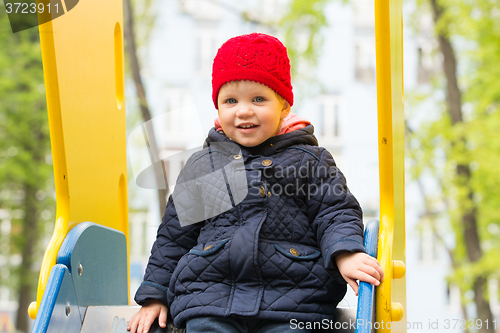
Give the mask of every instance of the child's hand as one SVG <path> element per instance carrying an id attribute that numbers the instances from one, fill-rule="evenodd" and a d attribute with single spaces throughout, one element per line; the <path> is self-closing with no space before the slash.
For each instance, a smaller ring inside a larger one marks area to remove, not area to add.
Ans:
<path id="1" fill-rule="evenodd" d="M 159 323 L 160 327 L 165 328 L 167 319 L 167 308 L 164 304 L 157 300 L 148 300 L 141 308 L 131 319 L 128 324 L 127 329 L 132 333 L 147 333 L 156 318 L 158 318 Z"/>
<path id="2" fill-rule="evenodd" d="M 370 283 L 374 285 L 378 286 L 383 279 L 384 273 L 379 263 L 376 258 L 372 257 L 365 253 L 358 252 L 356 253 L 342 253 L 336 256 L 336 264 L 342 276 L 351 287 L 357 296 L 358 294 L 359 286 L 356 280 Z"/>

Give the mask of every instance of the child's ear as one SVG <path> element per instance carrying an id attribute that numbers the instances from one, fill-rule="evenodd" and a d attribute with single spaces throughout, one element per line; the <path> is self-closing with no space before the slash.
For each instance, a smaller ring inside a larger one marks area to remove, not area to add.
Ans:
<path id="1" fill-rule="evenodd" d="M 291 109 L 291 108 L 290 104 L 286 101 L 284 101 L 283 106 L 281 113 L 281 117 L 279 118 L 284 119 L 290 113 Z"/>

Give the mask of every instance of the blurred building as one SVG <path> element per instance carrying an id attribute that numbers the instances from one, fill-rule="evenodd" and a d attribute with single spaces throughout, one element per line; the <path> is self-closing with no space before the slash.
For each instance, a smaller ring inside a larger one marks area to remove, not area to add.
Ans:
<path id="1" fill-rule="evenodd" d="M 232 2 L 228 0 L 164 0 L 158 8 L 156 23 L 149 43 L 141 52 L 150 105 L 155 114 L 154 127 L 161 143 L 163 157 L 173 156 L 188 149 L 201 146 L 217 115 L 211 99 L 211 66 L 218 47 L 229 38 L 246 33 L 259 32 L 269 33 L 283 40 L 280 29 L 243 19 L 252 17 L 265 22 L 275 21 L 283 15 L 287 0 L 252 0 L 241 2 Z M 316 68 L 308 69 L 315 80 L 313 84 L 292 79 L 296 101 L 291 111 L 308 119 L 313 123 L 320 144 L 329 150 L 346 176 L 349 188 L 361 203 L 366 221 L 379 216 L 377 121 L 374 9 L 374 0 L 354 0 L 347 4 L 332 2 L 325 8 L 329 26 L 323 29 L 324 43 Z M 423 323 L 424 333 L 430 320 L 461 319 L 460 295 L 456 287 L 448 285 L 445 278 L 449 271 L 449 259 L 434 237 L 430 227 L 419 220 L 422 209 L 422 199 L 415 184 L 408 182 L 406 190 L 407 321 Z M 421 20 L 422 33 L 415 37 L 405 26 L 404 39 L 405 90 L 428 89 L 430 76 L 438 69 L 439 62 L 435 55 L 436 46 L 432 36 L 432 20 L 424 15 Z M 131 294 L 133 295 L 140 282 L 159 223 L 154 191 L 136 188 L 131 188 L 149 209 L 131 217 Z M 168 160 L 165 168 L 170 187 L 174 185 L 178 173 L 189 154 L 184 158 Z M 356 299 L 350 290 L 342 306 L 356 306 Z M 404 6 L 405 14 L 412 11 L 411 3 Z M 491 302 L 498 315 L 497 300 L 493 297 Z M 461 332 L 452 329 L 448 332 Z"/>

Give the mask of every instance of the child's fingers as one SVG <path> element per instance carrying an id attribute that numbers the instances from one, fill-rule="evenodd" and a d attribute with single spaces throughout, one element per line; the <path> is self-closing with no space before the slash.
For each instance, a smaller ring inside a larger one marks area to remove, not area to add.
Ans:
<path id="1" fill-rule="evenodd" d="M 127 330 L 128 330 L 132 333 L 136 333 L 136 331 L 138 324 L 138 313 L 136 313 L 130 320 L 128 326 L 127 325 Z"/>
<path id="2" fill-rule="evenodd" d="M 142 324 L 144 319 L 143 308 L 141 308 L 141 310 L 133 316 L 129 323 L 130 331 L 130 333 L 142 333 Z"/>
<path id="3" fill-rule="evenodd" d="M 127 324 L 127 331 L 130 331 L 132 327 L 132 323 L 134 320 L 135 315 L 133 315 L 132 318 L 131 317 Z"/>
<path id="4" fill-rule="evenodd" d="M 384 277 L 384 272 L 381 266 L 380 265 L 376 265 L 378 266 L 375 266 L 375 268 L 379 273 L 380 277 L 380 281 L 383 281 Z"/>
<path id="5" fill-rule="evenodd" d="M 369 260 L 365 260 L 364 263 L 366 265 L 370 267 L 371 267 L 377 271 L 377 274 L 373 276 L 376 276 L 381 282 L 383 279 L 384 273 L 382 268 L 380 265 L 380 264 L 376 258 L 372 257 L 367 255 L 366 258 Z"/>
<path id="6" fill-rule="evenodd" d="M 379 266 L 380 266 L 380 264 L 378 260 L 374 257 L 367 255 L 367 258 L 372 262 Z"/>
<path id="7" fill-rule="evenodd" d="M 359 272 L 359 273 L 356 278 L 360 281 L 367 282 L 372 284 L 376 286 L 380 285 L 380 281 L 378 280 L 374 277 L 367 273 L 363 272 Z"/>
<path id="8" fill-rule="evenodd" d="M 356 296 L 358 295 L 359 287 L 358 283 L 353 279 L 345 277 L 346 282 L 348 283 L 353 290 L 355 292 Z"/>
<path id="9" fill-rule="evenodd" d="M 374 276 L 371 275 L 378 271 L 373 268 L 369 266 L 365 265 L 365 266 L 360 267 L 351 274 L 348 275 L 348 278 L 370 283 L 376 286 L 380 284 L 379 280 Z"/>
<path id="10" fill-rule="evenodd" d="M 167 317 L 167 309 L 164 307 L 162 307 L 159 317 L 159 324 L 162 328 L 166 327 Z"/>
<path id="11" fill-rule="evenodd" d="M 379 281 L 382 281 L 384 276 L 384 273 L 382 268 L 379 263 L 375 258 L 371 257 L 375 261 L 371 261 L 367 262 L 368 265 L 377 271 L 377 274 Z"/>
<path id="12" fill-rule="evenodd" d="M 374 268 L 374 267 L 366 265 L 360 269 L 361 276 L 358 277 L 358 280 L 364 281 L 363 278 L 366 275 L 362 275 L 365 274 L 374 278 L 378 281 L 380 281 L 380 275 L 379 271 Z"/>
<path id="13" fill-rule="evenodd" d="M 148 313 L 145 318 L 142 324 L 143 324 L 142 331 L 138 331 L 138 333 L 148 333 L 150 328 L 157 316 L 153 313 Z"/>
<path id="14" fill-rule="evenodd" d="M 130 332 L 131 324 L 134 320 L 135 317 L 137 313 L 135 313 L 129 321 L 128 323 L 127 321 L 127 330 L 129 330 Z"/>
<path id="15" fill-rule="evenodd" d="M 381 266 L 379 262 L 376 258 L 372 257 L 373 256 L 366 255 L 366 261 L 365 259 L 364 263 L 374 267 L 379 267 L 381 271 L 382 270 Z"/>

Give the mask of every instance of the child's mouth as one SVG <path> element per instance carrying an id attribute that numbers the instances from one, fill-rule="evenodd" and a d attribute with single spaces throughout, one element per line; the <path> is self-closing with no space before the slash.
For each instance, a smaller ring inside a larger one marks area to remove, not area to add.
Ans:
<path id="1" fill-rule="evenodd" d="M 255 131 L 258 126 L 259 125 L 255 125 L 251 124 L 253 125 L 243 125 L 237 126 L 237 129 L 242 133 L 251 133 Z"/>

